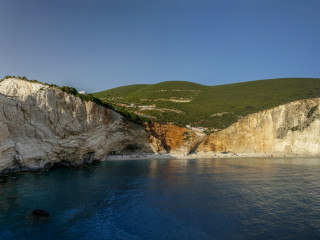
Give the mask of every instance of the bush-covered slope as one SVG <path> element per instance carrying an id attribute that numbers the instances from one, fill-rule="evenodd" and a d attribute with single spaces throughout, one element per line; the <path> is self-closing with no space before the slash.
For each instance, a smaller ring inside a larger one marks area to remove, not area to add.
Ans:
<path id="1" fill-rule="evenodd" d="M 125 108 L 130 111 L 143 115 L 149 115 L 155 121 L 162 123 L 173 122 L 178 125 L 184 125 L 188 124 L 207 127 L 218 128 L 224 128 L 236 121 L 239 117 L 300 99 L 320 97 L 320 79 L 316 78 L 284 78 L 280 79 L 275 79 L 254 81 L 216 86 L 206 86 L 194 83 L 182 81 L 172 81 L 149 85 L 141 84 L 116 88 L 93 94 L 96 97 L 109 102 L 116 108 Z"/>

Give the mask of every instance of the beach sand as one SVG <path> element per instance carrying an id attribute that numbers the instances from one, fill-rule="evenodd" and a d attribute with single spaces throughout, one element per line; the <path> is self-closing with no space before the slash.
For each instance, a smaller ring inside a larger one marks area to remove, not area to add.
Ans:
<path id="1" fill-rule="evenodd" d="M 315 156 L 299 155 L 291 154 L 269 153 L 194 153 L 187 155 L 164 154 L 136 153 L 131 153 L 133 154 L 108 155 L 104 160 L 103 158 L 104 161 L 113 160 L 129 160 L 152 159 L 189 159 L 212 158 L 288 158 L 297 157 L 308 158 L 312 157 L 313 158 L 318 157 L 320 156 Z"/>

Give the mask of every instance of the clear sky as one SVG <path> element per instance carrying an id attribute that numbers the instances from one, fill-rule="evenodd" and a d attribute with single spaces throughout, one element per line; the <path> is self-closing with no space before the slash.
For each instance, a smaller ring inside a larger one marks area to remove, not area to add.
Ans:
<path id="1" fill-rule="evenodd" d="M 153 83 L 172 80 L 182 80 L 195 82 L 207 85 L 212 85 L 281 77 L 320 77 L 320 0 L 84 0 L 0 0 L 0 79 L 6 75 L 19 75 L 45 82 L 73 86 L 80 90 L 85 90 L 89 92 L 99 91 L 119 86 L 140 83 Z"/>

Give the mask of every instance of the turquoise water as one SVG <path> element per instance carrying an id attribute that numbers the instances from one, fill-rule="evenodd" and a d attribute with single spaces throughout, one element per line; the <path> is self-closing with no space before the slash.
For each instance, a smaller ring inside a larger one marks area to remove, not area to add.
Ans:
<path id="1" fill-rule="evenodd" d="M 320 160 L 316 159 L 199 159 L 197 160 L 146 160 L 110 161 L 80 169 L 72 169 L 62 168 L 40 173 L 27 173 L 10 176 L 8 183 L 0 185 L 0 239 L 134 239 L 282 239 L 320 239 Z M 46 220 L 35 220 L 30 214 L 36 208 L 46 209 L 52 216 Z"/>

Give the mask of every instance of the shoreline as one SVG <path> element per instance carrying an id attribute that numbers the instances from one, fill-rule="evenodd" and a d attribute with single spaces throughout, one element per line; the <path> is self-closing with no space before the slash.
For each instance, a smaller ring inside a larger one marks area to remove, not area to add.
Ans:
<path id="1" fill-rule="evenodd" d="M 298 159 L 296 158 L 305 159 L 315 159 L 320 160 L 320 155 L 314 155 L 282 154 L 276 153 L 278 154 L 253 153 L 243 153 L 239 154 L 231 153 L 217 153 L 213 154 L 205 153 L 195 153 L 187 155 L 169 154 L 163 154 L 139 153 L 131 154 L 127 154 L 109 155 L 102 158 L 98 161 L 96 163 L 108 161 L 115 161 L 138 160 L 159 160 L 163 159 L 172 160 L 202 159 L 237 159 L 260 158 L 269 159 Z M 0 171 L 0 176 L 6 176 L 12 174 L 20 174 L 28 172 L 44 172 L 48 171 L 52 169 L 52 168 L 27 168 L 19 170 L 9 171 L 5 169 Z M 83 168 L 81 167 L 96 164 L 93 162 L 91 163 L 82 164 L 76 165 L 58 165 L 53 167 L 79 168 Z"/>
<path id="2" fill-rule="evenodd" d="M 270 158 L 268 159 L 277 158 L 320 158 L 320 156 L 304 155 L 293 154 L 267 153 L 212 153 L 195 153 L 187 155 L 167 154 L 156 154 L 136 153 L 128 154 L 109 155 L 105 157 L 102 161 L 125 160 L 132 160 L 155 159 L 192 159 L 215 158 L 219 158 L 217 159 L 226 158 Z"/>

